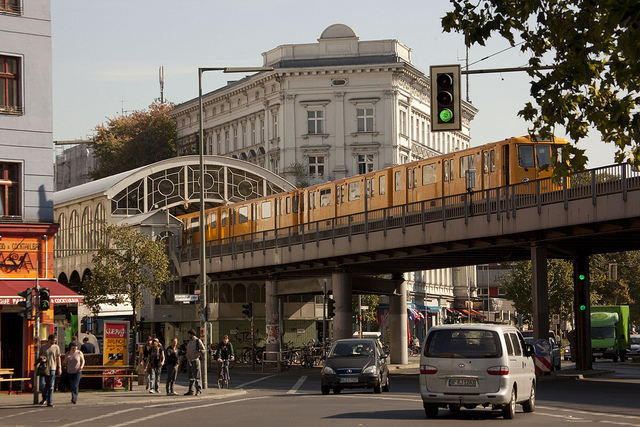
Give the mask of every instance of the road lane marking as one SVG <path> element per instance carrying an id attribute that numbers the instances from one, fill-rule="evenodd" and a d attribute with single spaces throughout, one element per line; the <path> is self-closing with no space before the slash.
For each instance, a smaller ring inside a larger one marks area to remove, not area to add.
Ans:
<path id="1" fill-rule="evenodd" d="M 267 379 L 275 377 L 277 375 L 269 375 L 271 376 L 262 377 L 252 381 L 244 383 L 235 387 L 232 388 L 236 389 L 243 389 L 245 386 L 253 384 Z"/>
<path id="2" fill-rule="evenodd" d="M 140 418 L 127 421 L 122 423 L 116 424 L 112 424 L 111 427 L 118 427 L 141 423 L 147 421 L 157 418 L 161 417 L 165 417 L 171 414 L 188 410 L 205 408 L 229 404 L 237 403 L 269 398 L 271 396 L 261 396 L 259 397 L 245 398 L 226 401 L 220 401 L 212 403 L 205 404 L 193 406 L 186 408 L 178 408 L 162 412 L 157 412 L 148 416 Z M 107 414 L 104 416 L 109 416 L 113 414 Z M 136 410 L 140 411 L 140 408 L 136 408 Z"/>
<path id="3" fill-rule="evenodd" d="M 299 379 L 293 387 L 288 391 L 287 390 L 287 394 L 295 394 L 297 391 L 307 379 L 307 376 L 303 376 L 299 378 Z"/>
<path id="4" fill-rule="evenodd" d="M 60 427 L 66 427 L 75 425 L 86 424 L 96 420 L 101 420 L 106 417 L 111 416 L 115 416 L 129 412 L 136 411 L 140 411 L 139 407 L 136 408 L 131 408 L 119 411 L 112 412 L 107 414 L 103 414 L 99 416 L 93 418 L 85 419 L 67 424 L 66 425 Z"/>

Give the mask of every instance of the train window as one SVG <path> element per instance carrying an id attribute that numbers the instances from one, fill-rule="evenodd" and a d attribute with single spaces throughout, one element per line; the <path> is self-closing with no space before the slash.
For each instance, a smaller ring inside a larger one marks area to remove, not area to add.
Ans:
<path id="1" fill-rule="evenodd" d="M 436 180 L 437 166 L 435 163 L 433 164 L 426 165 L 422 167 L 422 185 L 427 185 L 436 183 L 437 179 Z"/>
<path id="2" fill-rule="evenodd" d="M 449 161 L 445 160 L 443 164 L 443 172 L 444 180 L 446 183 L 449 179 Z"/>
<path id="3" fill-rule="evenodd" d="M 465 177 L 467 176 L 466 172 L 469 170 L 474 170 L 475 172 L 475 153 L 470 155 L 460 157 L 460 177 Z"/>
<path id="4" fill-rule="evenodd" d="M 291 212 L 291 197 L 286 197 L 285 205 L 286 213 L 286 214 L 290 214 Z"/>
<path id="5" fill-rule="evenodd" d="M 417 187 L 418 177 L 417 168 L 413 168 L 413 187 L 415 188 Z"/>
<path id="6" fill-rule="evenodd" d="M 238 220 L 240 224 L 242 224 L 248 222 L 249 218 L 248 217 L 249 213 L 248 208 L 247 206 L 243 206 L 238 209 Z"/>
<path id="7" fill-rule="evenodd" d="M 331 203 L 331 190 L 329 187 L 328 189 L 324 189 L 320 190 L 320 206 L 322 207 L 329 206 Z"/>
<path id="8" fill-rule="evenodd" d="M 488 174 L 489 172 L 489 153 L 488 151 L 484 151 L 483 154 L 483 172 L 484 174 Z"/>
<path id="9" fill-rule="evenodd" d="M 227 218 L 228 214 L 226 210 L 223 210 L 221 214 L 221 225 L 222 227 L 226 227 L 227 225 Z"/>
<path id="10" fill-rule="evenodd" d="M 379 177 L 379 194 L 382 195 L 386 194 L 386 177 L 387 176 L 383 175 Z"/>
<path id="11" fill-rule="evenodd" d="M 491 172 L 495 172 L 496 168 L 495 161 L 496 157 L 495 154 L 495 150 L 491 150 L 490 153 L 490 168 Z"/>
<path id="12" fill-rule="evenodd" d="M 413 178 L 413 170 L 410 168 L 408 168 L 407 171 L 407 188 L 411 189 L 412 188 Z"/>
<path id="13" fill-rule="evenodd" d="M 453 159 L 451 159 L 449 163 L 450 163 L 450 172 L 449 176 L 450 180 L 453 180 L 455 177 L 455 160 Z"/>
<path id="14" fill-rule="evenodd" d="M 191 231 L 194 232 L 194 233 L 199 231 L 199 217 L 195 217 L 191 219 L 191 223 L 190 225 L 191 227 Z"/>
<path id="15" fill-rule="evenodd" d="M 211 229 L 215 229 L 217 225 L 216 223 L 217 221 L 217 215 L 216 213 L 212 213 L 210 217 L 210 227 Z"/>
<path id="16" fill-rule="evenodd" d="M 348 184 L 348 201 L 352 201 L 361 199 L 360 198 L 361 190 L 361 186 L 359 181 L 357 182 L 353 182 Z"/>
<path id="17" fill-rule="evenodd" d="M 534 167 L 534 147 L 531 145 L 518 145 L 518 152 L 519 166 L 524 168 L 529 167 Z"/>
<path id="18" fill-rule="evenodd" d="M 294 196 L 292 200 L 292 208 L 294 213 L 297 213 L 298 211 L 299 196 Z"/>
<path id="19" fill-rule="evenodd" d="M 398 172 L 395 172 L 395 191 L 399 191 L 402 190 L 401 176 L 401 172 L 400 171 L 396 171 Z"/>
<path id="20" fill-rule="evenodd" d="M 548 145 L 536 145 L 536 162 L 538 167 L 542 167 L 546 165 L 551 165 L 551 147 Z"/>
<path id="21" fill-rule="evenodd" d="M 261 218 L 264 219 L 271 218 L 272 212 L 272 210 L 271 201 L 266 201 L 261 203 Z"/>
<path id="22" fill-rule="evenodd" d="M 340 203 L 344 203 L 345 188 L 344 185 L 341 185 L 340 188 Z"/>

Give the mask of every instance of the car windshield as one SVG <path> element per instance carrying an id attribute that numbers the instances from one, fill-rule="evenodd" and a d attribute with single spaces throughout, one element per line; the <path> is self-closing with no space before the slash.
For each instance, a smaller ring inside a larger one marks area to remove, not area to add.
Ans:
<path id="1" fill-rule="evenodd" d="M 630 338 L 631 342 L 631 344 L 640 344 L 640 336 L 636 337 L 632 337 Z"/>
<path id="2" fill-rule="evenodd" d="M 501 357 L 502 353 L 499 337 L 495 331 L 481 330 L 472 330 L 458 329 L 454 330 L 446 329 L 432 331 L 429 335 L 425 348 L 425 356 L 429 357 L 450 358 L 494 358 Z"/>
<path id="3" fill-rule="evenodd" d="M 341 342 L 337 342 L 330 352 L 329 357 L 370 357 L 374 356 L 374 344 L 370 341 L 356 341 Z"/>

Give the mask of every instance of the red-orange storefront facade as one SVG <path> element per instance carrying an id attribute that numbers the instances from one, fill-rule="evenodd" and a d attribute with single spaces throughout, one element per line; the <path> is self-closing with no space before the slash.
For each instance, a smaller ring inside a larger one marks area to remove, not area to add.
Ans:
<path id="1" fill-rule="evenodd" d="M 59 319 L 61 313 L 77 312 L 77 304 L 83 301 L 81 296 L 56 281 L 53 270 L 53 248 L 54 236 L 58 230 L 58 224 L 44 223 L 0 223 L 0 368 L 14 368 L 14 377 L 33 377 L 33 369 L 38 340 L 46 339 L 49 334 L 56 332 L 56 324 L 65 323 Z M 37 335 L 35 328 L 35 318 L 28 321 L 25 308 L 18 304 L 25 300 L 17 293 L 36 287 L 49 289 L 51 306 L 49 310 L 41 311 Z M 32 390 L 32 380 L 25 385 L 25 390 Z M 64 351 L 64 337 L 60 337 L 62 351 Z"/>

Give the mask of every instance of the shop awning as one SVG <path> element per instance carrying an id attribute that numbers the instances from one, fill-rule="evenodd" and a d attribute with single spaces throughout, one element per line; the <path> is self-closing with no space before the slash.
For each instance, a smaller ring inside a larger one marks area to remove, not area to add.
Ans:
<path id="1" fill-rule="evenodd" d="M 36 286 L 36 280 L 30 279 L 22 279 L 20 280 L 0 280 L 0 305 L 15 305 L 24 300 L 18 293 Z M 39 287 L 50 289 L 50 301 L 54 304 L 82 303 L 83 299 L 80 295 L 55 280 L 39 280 Z"/>

